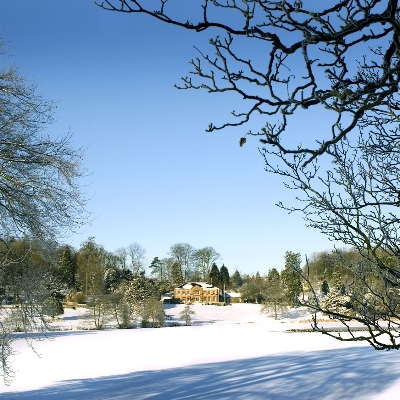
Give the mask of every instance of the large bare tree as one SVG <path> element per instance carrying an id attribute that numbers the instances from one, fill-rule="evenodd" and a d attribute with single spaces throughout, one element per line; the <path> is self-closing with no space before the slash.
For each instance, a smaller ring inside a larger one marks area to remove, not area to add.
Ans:
<path id="1" fill-rule="evenodd" d="M 297 202 L 290 206 L 279 204 L 290 212 L 301 211 L 309 226 L 317 229 L 334 241 L 348 245 L 357 251 L 360 257 L 351 260 L 338 249 L 330 259 L 352 279 L 344 286 L 341 299 L 335 299 L 343 304 L 336 309 L 330 308 L 322 301 L 309 273 L 305 270 L 303 277 L 311 288 L 313 295 L 308 305 L 316 311 L 320 311 L 341 321 L 346 327 L 348 335 L 331 333 L 320 327 L 317 318 L 314 322 L 314 327 L 341 340 L 367 340 L 377 349 L 400 349 L 400 310 L 398 306 L 400 299 L 400 257 L 399 234 L 400 222 L 398 208 L 400 204 L 399 194 L 400 174 L 400 137 L 398 125 L 393 125 L 389 133 L 382 129 L 377 133 L 380 126 L 377 122 L 375 127 L 371 126 L 368 134 L 362 134 L 354 145 L 347 139 L 331 147 L 327 152 L 331 160 L 330 164 L 319 165 L 316 161 L 304 167 L 302 156 L 294 156 L 291 161 L 279 154 L 281 165 L 278 170 L 276 165 L 271 163 L 271 154 L 265 153 L 266 170 L 280 174 L 288 182 L 287 186 L 296 192 Z M 349 320 L 355 320 L 363 324 L 367 331 L 362 334 L 352 332 L 349 326 Z"/>
<path id="2" fill-rule="evenodd" d="M 84 152 L 71 146 L 70 135 L 53 137 L 43 131 L 53 120 L 54 103 L 43 98 L 31 84 L 19 73 L 18 69 L 4 62 L 5 55 L 3 53 L 3 65 L 0 69 L 0 228 L 2 237 L 27 235 L 44 239 L 59 237 L 77 230 L 86 219 L 86 201 L 80 189 L 79 183 L 85 172 L 82 168 Z"/>
<path id="3" fill-rule="evenodd" d="M 24 296 L 13 296 L 15 311 L 12 316 L 23 321 L 18 329 L 29 333 L 36 327 L 40 330 L 47 329 L 42 304 L 50 294 L 46 286 L 49 282 L 42 269 L 29 262 L 30 249 L 19 255 L 20 259 L 16 259 L 14 250 L 8 245 L 10 237 L 20 237 L 27 236 L 47 244 L 78 230 L 87 219 L 86 200 L 80 189 L 80 180 L 86 172 L 82 169 L 84 151 L 72 148 L 70 134 L 54 137 L 44 131 L 53 121 L 54 103 L 43 98 L 38 92 L 36 86 L 31 84 L 15 67 L 9 63 L 0 39 L 0 207 L 0 239 L 7 249 L 0 251 L 0 291 L 6 288 L 12 292 L 24 292 Z M 11 313 L 4 311 L 4 305 L 0 303 L 0 372 L 8 384 L 12 370 L 9 363 L 9 356 L 12 352 L 10 332 L 14 329 L 5 316 Z M 10 276 L 20 278 L 10 280 Z"/>
<path id="4" fill-rule="evenodd" d="M 207 55 L 203 50 L 199 50 L 199 57 L 190 61 L 193 68 L 179 87 L 183 89 L 202 89 L 212 93 L 232 93 L 237 95 L 242 105 L 232 112 L 233 119 L 218 125 L 210 124 L 208 130 L 212 131 L 234 126 L 242 126 L 257 114 L 265 115 L 267 122 L 258 132 L 243 131 L 243 134 L 260 136 L 261 142 L 275 147 L 284 153 L 306 154 L 305 162 L 309 162 L 350 133 L 369 115 L 379 113 L 386 114 L 389 106 L 398 109 L 396 98 L 399 79 L 398 59 L 399 45 L 399 8 L 397 0 L 333 0 L 320 2 L 247 0 L 240 1 L 194 0 L 189 7 L 182 7 L 182 0 L 108 0 L 98 3 L 103 9 L 130 14 L 142 14 L 184 29 L 197 32 L 209 31 L 216 36 L 208 41 L 213 49 L 213 55 Z M 331 128 L 322 133 L 319 129 L 315 141 L 307 147 L 301 145 L 304 138 L 296 137 L 297 127 L 290 125 L 291 118 L 301 110 L 307 110 L 307 115 L 313 116 L 317 110 L 328 110 L 332 120 Z"/>
<path id="5" fill-rule="evenodd" d="M 221 257 L 219 253 L 212 247 L 208 246 L 201 249 L 196 250 L 193 256 L 196 267 L 199 271 L 203 281 L 208 281 L 210 277 L 209 277 L 212 265 Z"/>
<path id="6" fill-rule="evenodd" d="M 171 246 L 169 254 L 174 261 L 178 270 L 180 271 L 181 278 L 185 281 L 191 279 L 193 262 L 194 261 L 193 257 L 196 250 L 188 243 L 178 243 Z"/>
<path id="7" fill-rule="evenodd" d="M 138 243 L 133 243 L 128 246 L 127 251 L 131 261 L 131 268 L 134 275 L 137 276 L 144 273 L 145 269 L 146 261 L 146 250 Z"/>

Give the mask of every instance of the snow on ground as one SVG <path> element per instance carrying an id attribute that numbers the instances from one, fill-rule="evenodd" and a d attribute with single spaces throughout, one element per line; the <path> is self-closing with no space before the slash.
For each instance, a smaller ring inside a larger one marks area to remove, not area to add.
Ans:
<path id="1" fill-rule="evenodd" d="M 18 370 L 15 381 L 10 387 L 0 386 L 0 399 L 212 399 L 324 399 L 398 399 L 400 391 L 400 355 L 397 351 L 379 352 L 362 343 L 343 343 L 317 333 L 293 333 L 284 331 L 293 327 L 308 327 L 306 309 L 297 309 L 276 322 L 272 317 L 260 314 L 260 305 L 237 304 L 225 307 L 194 305 L 193 325 L 158 329 L 145 329 L 90 331 L 76 330 L 83 325 L 76 315 L 85 313 L 85 309 L 67 310 L 62 319 L 54 323 L 66 331 L 50 333 L 51 340 L 35 342 L 35 348 L 41 354 L 40 359 L 21 338 L 14 343 L 19 354 L 14 357 L 14 369 Z M 177 323 L 183 305 L 167 305 L 168 324 Z"/>

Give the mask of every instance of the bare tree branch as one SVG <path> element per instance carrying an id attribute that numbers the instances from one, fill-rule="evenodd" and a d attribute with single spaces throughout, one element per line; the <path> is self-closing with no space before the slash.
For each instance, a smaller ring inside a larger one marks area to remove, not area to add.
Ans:
<path id="1" fill-rule="evenodd" d="M 184 77 L 182 89 L 204 89 L 211 93 L 233 93 L 243 100 L 242 111 L 231 113 L 235 119 L 218 125 L 210 124 L 207 131 L 242 126 L 250 120 L 254 113 L 268 115 L 268 123 L 257 132 L 248 131 L 246 135 L 259 136 L 262 143 L 277 148 L 284 154 L 307 154 L 302 163 L 307 165 L 350 134 L 356 135 L 366 113 L 384 112 L 390 104 L 398 102 L 397 97 L 399 78 L 399 12 L 398 1 L 356 0 L 321 2 L 309 9 L 300 1 L 276 1 L 254 0 L 221 2 L 214 0 L 199 0 L 191 2 L 190 10 L 183 11 L 179 0 L 156 0 L 143 2 L 135 0 L 108 0 L 97 4 L 105 10 L 135 14 L 143 14 L 163 22 L 199 32 L 211 29 L 219 31 L 219 36 L 209 41 L 215 53 L 212 57 L 200 52 L 201 57 L 190 61 L 194 69 L 189 73 L 195 77 Z M 325 109 L 331 112 L 333 117 L 331 135 L 318 135 L 315 139 L 315 146 L 303 147 L 300 140 L 297 146 L 285 144 L 287 135 L 293 136 L 292 116 L 300 109 L 305 109 L 312 113 Z M 253 50 L 255 60 L 262 54 L 267 54 L 267 63 L 261 68 L 256 61 L 239 55 L 243 52 L 243 39 L 247 42 L 246 51 Z M 359 57 L 356 62 L 350 62 L 355 56 Z M 210 71 L 200 62 L 201 58 Z"/>

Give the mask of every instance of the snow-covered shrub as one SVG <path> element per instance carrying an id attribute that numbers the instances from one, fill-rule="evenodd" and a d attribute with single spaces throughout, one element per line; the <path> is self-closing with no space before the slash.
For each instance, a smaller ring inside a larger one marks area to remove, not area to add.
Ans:
<path id="1" fill-rule="evenodd" d="M 132 314 L 140 315 L 145 301 L 150 298 L 155 298 L 158 296 L 158 292 L 153 281 L 145 277 L 141 276 L 130 281 L 124 282 L 119 286 L 118 291 L 119 293 L 123 293 L 126 304 L 130 307 Z"/>
<path id="2" fill-rule="evenodd" d="M 332 318 L 342 318 L 351 317 L 354 313 L 352 305 L 350 296 L 342 294 L 341 290 L 337 288 L 333 288 L 328 294 L 324 296 L 320 303 L 323 310 L 326 310 L 326 313 Z"/>

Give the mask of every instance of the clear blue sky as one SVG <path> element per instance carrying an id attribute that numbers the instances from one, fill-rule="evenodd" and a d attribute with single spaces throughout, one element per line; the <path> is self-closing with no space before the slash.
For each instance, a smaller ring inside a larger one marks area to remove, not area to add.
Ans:
<path id="1" fill-rule="evenodd" d="M 35 83 L 46 98 L 58 100 L 57 121 L 49 130 L 56 136 L 71 130 L 75 146 L 88 147 L 85 166 L 91 174 L 86 181 L 91 184 L 84 189 L 91 199 L 88 207 L 95 219 L 81 234 L 72 236 L 66 241 L 76 248 L 91 235 L 110 252 L 138 241 L 146 250 L 149 263 L 155 256 L 166 257 L 171 245 L 185 241 L 197 248 L 212 246 L 222 255 L 222 260 L 232 273 L 236 267 L 244 273 L 267 272 L 272 266 L 280 270 L 283 266 L 285 251 L 301 252 L 302 256 L 333 248 L 333 244 L 315 230 L 305 227 L 301 215 L 289 215 L 274 204 L 293 195 L 284 188 L 280 178 L 264 173 L 262 157 L 258 153 L 258 139 L 250 140 L 240 149 L 238 139 L 251 127 L 208 133 L 204 131 L 210 122 L 224 122 L 230 111 L 240 107 L 240 99 L 223 95 L 210 95 L 203 91 L 179 91 L 172 86 L 191 70 L 188 62 L 197 55 L 194 45 L 208 51 L 209 33 L 198 35 L 177 29 L 147 18 L 108 12 L 99 9 L 92 0 L 0 0 L 0 34 L 8 43 L 8 52 L 14 56 L 10 60 Z M 305 121 L 297 127 L 296 135 L 305 135 L 318 128 L 319 120 Z"/>

